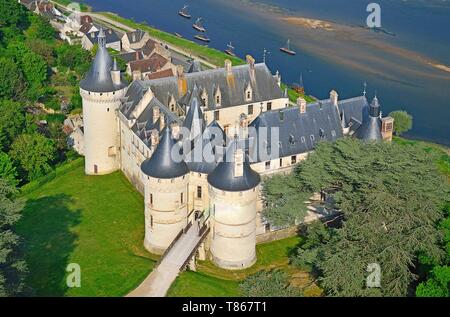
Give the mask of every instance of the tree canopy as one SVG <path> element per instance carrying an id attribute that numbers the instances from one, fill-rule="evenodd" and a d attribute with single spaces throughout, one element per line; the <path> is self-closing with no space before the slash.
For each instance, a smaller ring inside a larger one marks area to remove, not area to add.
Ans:
<path id="1" fill-rule="evenodd" d="M 240 288 L 244 296 L 251 297 L 293 297 L 301 295 L 300 290 L 290 285 L 288 276 L 285 272 L 278 270 L 271 271 L 260 271 L 252 275 L 248 276 L 245 280 L 240 283 Z"/>
<path id="2" fill-rule="evenodd" d="M 14 226 L 20 218 L 24 205 L 23 201 L 15 198 L 15 190 L 5 179 L 0 178 L 0 297 L 9 296 L 16 296 L 21 294 L 24 290 L 24 280 L 27 270 L 26 264 L 20 252 L 20 238 L 14 231 Z"/>
<path id="3" fill-rule="evenodd" d="M 405 111 L 402 110 L 398 111 L 393 111 L 388 115 L 394 118 L 394 133 L 399 136 L 413 128 L 412 127 L 413 123 L 413 119 L 411 115 L 410 115 Z"/>
<path id="4" fill-rule="evenodd" d="M 334 193 L 335 208 L 343 214 L 341 225 L 325 234 L 322 229 L 316 228 L 312 242 L 299 250 L 297 258 L 299 263 L 310 265 L 319 277 L 319 282 L 329 296 L 404 296 L 412 293 L 411 285 L 417 280 L 416 266 L 420 253 L 434 259 L 442 259 L 444 255 L 440 246 L 443 234 L 435 227 L 443 217 L 442 208 L 444 202 L 449 200 L 449 186 L 446 178 L 438 171 L 434 155 L 422 147 L 387 143 L 364 143 L 352 138 L 345 138 L 333 143 L 320 143 L 308 159 L 300 164 L 291 185 L 301 195 L 326 189 L 332 189 Z M 381 288 L 366 287 L 367 269 L 373 262 L 381 267 Z M 291 207 L 291 214 L 297 214 L 295 210 Z"/>

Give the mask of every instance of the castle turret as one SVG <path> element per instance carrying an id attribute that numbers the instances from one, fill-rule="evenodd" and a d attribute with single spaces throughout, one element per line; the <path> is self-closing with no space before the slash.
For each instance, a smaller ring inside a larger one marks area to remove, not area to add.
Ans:
<path id="1" fill-rule="evenodd" d="M 356 137 L 362 140 L 367 141 L 378 141 L 383 139 L 381 129 L 380 106 L 377 97 L 374 97 L 370 105 L 363 110 L 363 121 L 361 125 L 356 132 Z"/>
<path id="2" fill-rule="evenodd" d="M 211 252 L 213 261 L 220 267 L 230 269 L 241 269 L 252 266 L 256 260 L 256 227 L 258 186 L 260 182 L 260 175 L 251 169 L 242 147 L 236 138 L 234 143 L 230 145 L 226 156 L 208 176 L 211 211 Z"/>
<path id="3" fill-rule="evenodd" d="M 145 235 L 144 246 L 152 253 L 162 254 L 175 238 L 180 231 L 187 226 L 188 208 L 188 168 L 185 162 L 182 160 L 180 152 L 181 148 L 172 137 L 172 132 L 169 126 L 162 131 L 162 136 L 153 155 L 142 163 L 141 168 L 143 174 L 145 205 Z"/>
<path id="4" fill-rule="evenodd" d="M 89 175 L 97 175 L 110 173 L 119 169 L 119 160 L 118 156 L 119 150 L 119 137 L 116 111 L 119 107 L 121 103 L 121 99 L 126 92 L 126 84 L 120 77 L 120 72 L 117 67 L 113 68 L 112 60 L 105 46 L 105 34 L 101 28 L 98 37 L 98 50 L 90 69 L 86 76 L 80 83 L 80 93 L 82 98 L 83 108 L 84 136 L 85 173 Z"/>

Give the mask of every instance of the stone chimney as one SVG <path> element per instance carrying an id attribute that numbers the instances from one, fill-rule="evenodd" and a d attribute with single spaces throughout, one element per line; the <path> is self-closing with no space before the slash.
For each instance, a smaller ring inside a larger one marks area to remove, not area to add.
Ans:
<path id="1" fill-rule="evenodd" d="M 250 55 L 246 55 L 246 59 L 248 66 L 249 64 L 249 69 L 251 77 L 254 79 L 255 75 L 255 59 Z"/>
<path id="2" fill-rule="evenodd" d="M 331 90 L 330 93 L 330 100 L 333 105 L 337 107 L 338 105 L 338 95 L 336 91 L 335 90 Z"/>
<path id="3" fill-rule="evenodd" d="M 162 131 L 164 129 L 165 125 L 165 117 L 164 113 L 160 113 L 160 131 Z"/>
<path id="4" fill-rule="evenodd" d="M 152 151 L 154 151 L 159 142 L 159 134 L 158 130 L 155 129 L 151 131 L 150 142 L 151 140 L 151 147 Z"/>
<path id="5" fill-rule="evenodd" d="M 158 120 L 160 117 L 160 110 L 158 106 L 156 106 L 152 108 L 152 109 L 153 114 L 152 119 L 154 125 Z"/>
<path id="6" fill-rule="evenodd" d="M 136 40 L 136 34 L 134 33 L 132 33 L 132 42 L 135 42 Z"/>
<path id="7" fill-rule="evenodd" d="M 242 149 L 238 148 L 235 150 L 234 157 L 234 177 L 242 177 L 243 175 L 243 174 L 244 154 Z"/>
<path id="8" fill-rule="evenodd" d="M 306 111 L 306 107 L 307 103 L 305 99 L 301 97 L 300 96 L 297 100 L 297 106 L 299 107 L 300 113 L 305 113 Z"/>
<path id="9" fill-rule="evenodd" d="M 136 61 L 140 60 L 140 53 L 141 52 L 137 51 L 135 53 L 135 59 Z"/>
<path id="10" fill-rule="evenodd" d="M 226 69 L 227 76 L 231 76 L 233 75 L 232 70 L 232 62 L 228 59 L 226 59 L 225 62 L 225 71 Z"/>
<path id="11" fill-rule="evenodd" d="M 381 128 L 381 132 L 383 139 L 390 142 L 391 141 L 392 141 L 393 132 L 394 122 L 394 118 L 393 118 L 389 116 L 388 117 L 382 118 L 381 121 L 382 125 Z"/>
<path id="12" fill-rule="evenodd" d="M 133 82 L 135 80 L 141 80 L 142 78 L 142 74 L 140 70 L 134 70 L 132 73 Z"/>
<path id="13" fill-rule="evenodd" d="M 274 76 L 277 82 L 277 84 L 280 88 L 281 86 L 281 76 L 278 70 L 277 69 L 275 76 Z"/>
<path id="14" fill-rule="evenodd" d="M 186 94 L 187 90 L 187 83 L 185 78 L 184 69 L 182 65 L 177 65 L 176 67 L 176 71 L 178 82 L 178 91 L 180 96 L 182 96 Z"/>

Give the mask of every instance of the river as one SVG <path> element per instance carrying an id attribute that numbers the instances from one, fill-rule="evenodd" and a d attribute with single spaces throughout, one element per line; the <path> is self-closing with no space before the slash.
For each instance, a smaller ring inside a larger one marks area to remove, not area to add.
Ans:
<path id="1" fill-rule="evenodd" d="M 263 58 L 263 50 L 267 49 L 266 62 L 273 71 L 279 70 L 285 83 L 298 82 L 301 74 L 307 94 L 326 99 L 331 88 L 337 90 L 341 99 L 363 94 L 363 83 L 367 82 L 367 97 L 372 98 L 376 93 L 386 114 L 393 110 L 402 109 L 408 111 L 414 118 L 413 129 L 405 135 L 410 138 L 421 139 L 443 144 L 450 145 L 450 67 L 450 46 L 450 3 L 446 1 L 396 0 L 380 0 L 382 29 L 388 32 L 376 32 L 363 28 L 367 17 L 366 6 L 371 1 L 355 0 L 175 0 L 168 1 L 155 0 L 84 0 L 96 11 L 110 11 L 139 22 L 145 21 L 150 25 L 172 33 L 176 32 L 191 40 L 196 33 L 191 25 L 194 21 L 181 18 L 177 13 L 186 2 L 193 17 L 202 17 L 211 41 L 210 46 L 223 50 L 230 40 L 236 48 L 236 52 L 241 58 L 250 53 L 260 62 Z M 291 48 L 297 52 L 296 57 L 280 53 L 279 48 L 285 44 L 288 37 L 291 41 Z"/>

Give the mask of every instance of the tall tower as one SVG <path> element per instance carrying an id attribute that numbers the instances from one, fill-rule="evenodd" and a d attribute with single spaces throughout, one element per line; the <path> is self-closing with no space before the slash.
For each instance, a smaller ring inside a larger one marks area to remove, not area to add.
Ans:
<path id="1" fill-rule="evenodd" d="M 174 157 L 174 153 L 180 153 L 181 148 L 172 137 L 172 131 L 168 125 L 163 131 L 161 139 L 156 149 L 150 158 L 144 161 L 141 166 L 143 174 L 145 209 L 145 236 L 144 245 L 151 253 L 162 254 L 175 238 L 180 231 L 186 227 L 188 219 L 188 180 L 189 172 L 187 164 L 179 157 Z"/>
<path id="2" fill-rule="evenodd" d="M 234 143 L 230 145 L 226 156 L 208 176 L 211 211 L 211 226 L 212 230 L 211 249 L 213 261 L 220 267 L 228 269 L 241 269 L 249 267 L 256 262 L 256 225 L 258 192 L 257 187 L 261 181 L 258 173 L 251 169 L 244 152 L 236 138 Z"/>
<path id="3" fill-rule="evenodd" d="M 101 29 L 98 35 L 98 50 L 90 69 L 86 76 L 80 83 L 80 94 L 82 98 L 83 109 L 84 135 L 85 173 L 88 175 L 100 175 L 110 173 L 119 169 L 119 137 L 117 111 L 121 103 L 121 98 L 125 95 L 127 84 L 122 79 L 116 62 L 113 62 L 106 48 L 105 32 Z"/>

